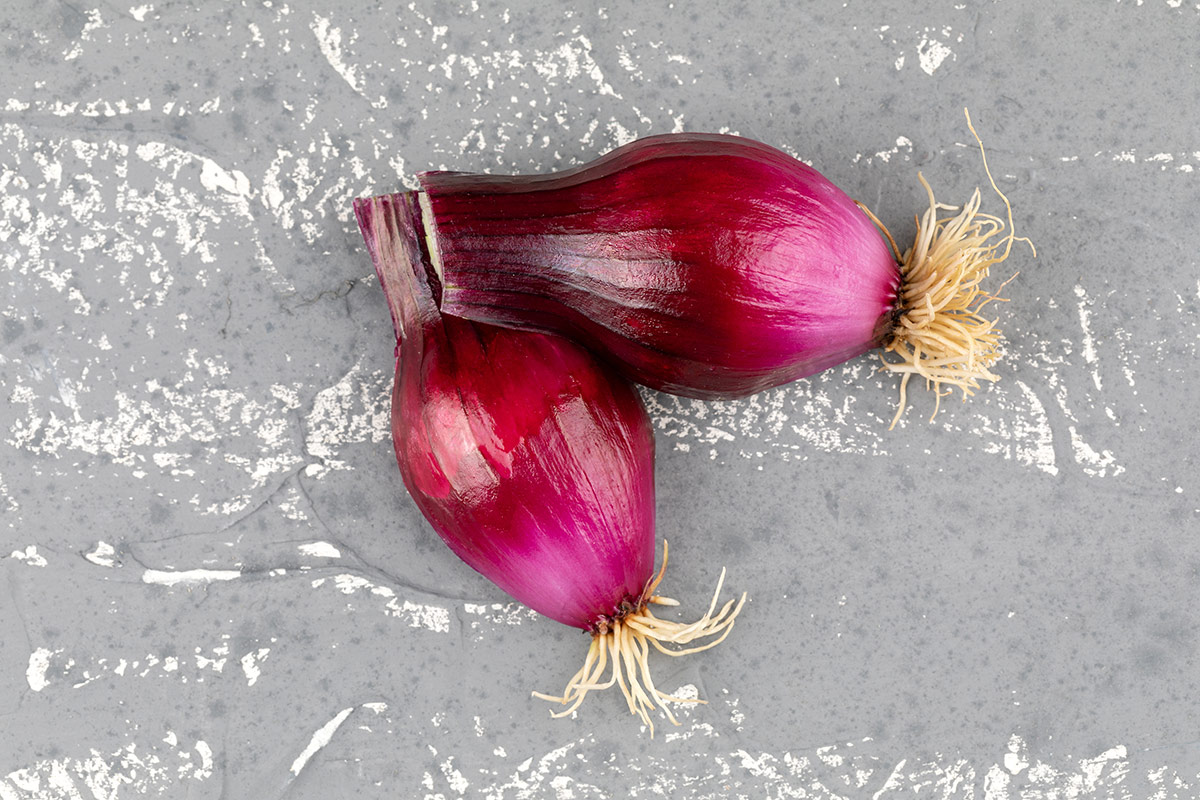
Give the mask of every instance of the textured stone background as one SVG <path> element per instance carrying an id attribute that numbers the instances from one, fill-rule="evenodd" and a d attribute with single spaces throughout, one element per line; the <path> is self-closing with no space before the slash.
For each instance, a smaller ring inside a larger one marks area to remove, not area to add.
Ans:
<path id="1" fill-rule="evenodd" d="M 0 798 L 749 797 L 1193 797 L 1200 793 L 1197 661 L 1200 579 L 1195 397 L 1200 326 L 1198 5 L 1190 0 L 957 3 L 651 3 L 409 2 L 65 3 L 19 1 L 0 13 L 0 267 Z M 392 343 L 386 308 L 350 216 L 351 198 L 409 185 L 421 168 L 538 172 L 580 163 L 641 135 L 677 130 L 735 131 L 804 157 L 906 237 L 921 206 L 920 169 L 945 201 L 962 201 L 985 177 L 960 109 L 970 106 L 997 178 L 1040 257 L 1018 248 L 1002 317 L 1009 342 L 1002 381 L 926 423 L 933 399 L 918 392 L 906 421 L 889 434 L 895 383 L 876 374 L 874 355 L 747 401 L 710 404 L 649 396 L 659 435 L 659 533 L 673 544 L 666 590 L 693 610 L 705 603 L 721 565 L 753 599 L 727 643 L 697 658 L 655 662 L 659 686 L 707 698 L 651 740 L 613 694 L 590 698 L 574 719 L 553 721 L 529 690 L 558 690 L 583 658 L 584 636 L 524 611 L 456 560 L 421 520 L 397 479 L 387 422 Z"/>

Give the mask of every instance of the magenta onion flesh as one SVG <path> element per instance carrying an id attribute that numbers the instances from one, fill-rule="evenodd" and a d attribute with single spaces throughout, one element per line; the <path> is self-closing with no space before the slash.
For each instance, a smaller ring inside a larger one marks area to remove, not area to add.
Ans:
<path id="1" fill-rule="evenodd" d="M 979 288 L 991 265 L 1005 259 L 1013 241 L 1002 219 L 979 213 L 979 191 L 956 216 L 939 218 L 932 192 L 913 247 L 903 256 L 869 214 L 813 168 L 765 144 L 736 136 L 688 133 L 655 136 L 630 143 L 584 166 L 549 175 L 497 176 L 431 171 L 418 176 L 428 245 L 440 285 L 439 306 L 444 313 L 493 324 L 558 332 L 585 344 L 639 383 L 671 393 L 708 399 L 744 396 L 810 375 L 880 346 L 897 355 L 884 364 L 907 377 L 912 374 L 971 393 L 982 379 L 996 379 L 989 369 L 999 355 L 999 332 L 979 312 L 992 297 Z"/>
<path id="2" fill-rule="evenodd" d="M 654 439 L 649 418 L 635 387 L 579 345 L 557 335 L 506 329 L 442 315 L 435 306 L 417 196 L 409 192 L 356 200 L 355 214 L 388 301 L 398 341 L 391 430 L 403 482 L 427 521 L 460 558 L 522 603 L 559 622 L 592 632 L 593 640 L 585 666 L 557 700 L 573 710 L 590 690 L 601 687 L 607 661 L 631 708 L 650 725 L 649 711 L 667 700 L 651 683 L 646 661 L 650 646 L 708 639 L 707 647 L 723 640 L 741 606 L 732 600 L 691 626 L 656 618 L 647 604 L 671 602 L 654 594 L 660 575 L 654 578 Z"/>

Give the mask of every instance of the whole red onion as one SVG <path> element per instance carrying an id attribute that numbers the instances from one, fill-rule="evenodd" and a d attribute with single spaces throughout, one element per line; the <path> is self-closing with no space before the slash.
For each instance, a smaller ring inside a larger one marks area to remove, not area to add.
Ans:
<path id="1" fill-rule="evenodd" d="M 690 133 L 654 136 L 628 144 L 587 165 L 553 174 L 503 177 L 432 171 L 419 175 L 429 249 L 440 280 L 442 312 L 493 324 L 559 332 L 587 345 L 636 381 L 663 391 L 700 398 L 740 397 L 810 375 L 881 345 L 902 357 L 887 368 L 972 391 L 981 379 L 996 379 L 988 368 L 998 356 L 999 334 L 978 312 L 991 297 L 978 288 L 989 267 L 1006 256 L 1013 237 L 996 239 L 1005 227 L 1000 219 L 978 214 L 979 192 L 955 218 L 938 219 L 932 194 L 914 246 L 903 258 L 885 240 L 870 215 L 811 167 L 765 144 L 734 136 Z"/>
<path id="2" fill-rule="evenodd" d="M 648 711 L 667 698 L 653 688 L 646 665 L 650 639 L 679 644 L 728 632 L 737 611 L 730 600 L 720 613 L 689 626 L 657 619 L 646 607 L 651 602 L 669 602 L 654 595 L 654 439 L 648 415 L 635 388 L 581 346 L 556 335 L 505 329 L 442 315 L 434 304 L 420 210 L 414 192 L 356 200 L 354 210 L 389 304 L 398 341 L 392 405 L 393 441 L 404 484 L 431 526 L 459 557 L 521 602 L 552 619 L 594 633 L 586 665 L 557 700 L 575 707 L 601 681 L 607 657 L 633 711 L 650 723 Z"/>

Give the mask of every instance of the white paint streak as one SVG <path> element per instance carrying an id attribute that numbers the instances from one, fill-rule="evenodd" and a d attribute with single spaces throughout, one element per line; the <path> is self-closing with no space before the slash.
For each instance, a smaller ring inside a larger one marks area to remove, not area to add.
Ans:
<path id="1" fill-rule="evenodd" d="M 310 29 L 317 41 L 320 51 L 330 65 L 355 93 L 368 100 L 375 109 L 387 108 L 387 100 L 381 96 L 376 99 L 369 98 L 366 93 L 366 84 L 358 65 L 351 65 L 346 62 L 342 46 L 342 30 L 333 26 L 330 20 L 314 12 Z M 353 43 L 354 35 L 352 33 L 349 43 Z"/>
<path id="2" fill-rule="evenodd" d="M 341 711 L 332 719 L 314 733 L 306 747 L 292 763 L 290 770 L 294 776 L 298 776 L 311 758 L 331 741 L 333 735 L 353 711 L 355 707 L 349 707 Z"/>
<path id="3" fill-rule="evenodd" d="M 142 583 L 168 586 L 187 585 L 234 580 L 240 578 L 242 574 L 240 570 L 221 570 L 195 569 L 183 571 L 175 571 L 147 569 L 142 576 Z"/>
<path id="4" fill-rule="evenodd" d="M 1034 467 L 1051 475 L 1059 474 L 1053 443 L 1053 433 L 1044 407 L 1039 397 L 1027 384 L 1019 380 L 1014 382 L 1029 406 L 1030 415 L 1016 417 L 1013 421 L 1015 442 L 1022 443 L 1016 450 L 1017 463 Z"/>
<path id="5" fill-rule="evenodd" d="M 892 769 L 884 783 L 881 789 L 872 795 L 872 800 L 880 800 L 884 797 L 886 793 L 897 791 L 901 788 L 903 781 L 903 775 L 902 770 L 907 763 L 907 759 L 901 759 Z"/>
<path id="6" fill-rule="evenodd" d="M 351 595 L 362 592 L 385 599 L 383 611 L 388 615 L 405 621 L 409 627 L 420 628 L 439 633 L 449 633 L 451 616 L 449 610 L 440 606 L 423 604 L 399 599 L 390 587 L 379 586 L 360 576 L 346 573 L 333 576 L 333 585 L 343 594 Z M 326 585 L 326 578 L 319 578 L 312 582 L 313 589 Z"/>
<path id="7" fill-rule="evenodd" d="M 1079 300 L 1078 307 L 1078 313 L 1083 334 L 1082 343 L 1082 353 L 1085 360 L 1091 368 L 1092 379 L 1097 391 L 1102 391 L 1102 381 L 1099 373 L 1097 352 L 1093 335 L 1091 329 L 1091 308 L 1093 304 L 1083 287 L 1077 284 L 1074 288 L 1074 293 Z"/>
<path id="8" fill-rule="evenodd" d="M 1069 421 L 1067 429 L 1075 462 L 1082 468 L 1085 473 L 1094 477 L 1118 476 L 1124 472 L 1125 468 L 1117 462 L 1115 455 L 1110 450 L 1104 449 L 1098 450 L 1085 441 L 1079 429 L 1079 419 L 1072 410 L 1069 402 L 1067 387 L 1055 376 L 1050 383 L 1057 386 L 1055 398 L 1060 409 Z"/>
<path id="9" fill-rule="evenodd" d="M 302 555 L 323 558 L 341 558 L 341 553 L 333 544 L 323 541 L 316 542 L 300 545 L 298 549 Z"/>
<path id="10" fill-rule="evenodd" d="M 1104 477 L 1110 474 L 1114 477 L 1121 474 L 1125 471 L 1123 466 L 1117 464 L 1114 454 L 1108 450 L 1097 451 L 1083 439 L 1074 425 L 1069 425 L 1068 429 L 1076 462 L 1081 465 L 1086 473 L 1095 477 Z"/>

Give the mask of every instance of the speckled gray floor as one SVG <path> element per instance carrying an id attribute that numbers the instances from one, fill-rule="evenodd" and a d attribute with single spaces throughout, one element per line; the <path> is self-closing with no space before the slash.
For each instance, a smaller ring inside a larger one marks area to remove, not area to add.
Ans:
<path id="1" fill-rule="evenodd" d="M 1200 556 L 1195 414 L 1200 316 L 1198 5 L 1192 2 L 732 4 L 713 12 L 695 4 L 403 3 L 20 3 L 0 12 L 0 266 L 0 799 L 98 797 L 816 797 L 1192 797 L 1200 795 L 1197 646 Z M 581 661 L 584 635 L 527 613 L 455 559 L 425 525 L 401 488 L 386 423 L 393 343 L 385 305 L 350 214 L 351 198 L 405 186 L 421 168 L 543 172 L 587 160 L 637 136 L 674 130 L 734 131 L 806 158 L 905 237 L 922 202 L 917 170 L 950 202 L 986 181 L 960 109 L 970 107 L 997 177 L 1039 258 L 1018 247 L 1000 315 L 1009 343 L 999 382 L 927 423 L 933 398 L 918 393 L 902 426 L 888 432 L 896 391 L 871 356 L 744 402 L 707 404 L 649 395 L 658 434 L 659 535 L 672 543 L 666 590 L 693 610 L 705 604 L 720 567 L 753 598 L 727 643 L 698 657 L 655 664 L 660 686 L 707 698 L 650 740 L 614 694 L 590 698 L 574 719 L 554 721 L 529 690 L 558 690 Z"/>

